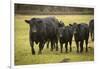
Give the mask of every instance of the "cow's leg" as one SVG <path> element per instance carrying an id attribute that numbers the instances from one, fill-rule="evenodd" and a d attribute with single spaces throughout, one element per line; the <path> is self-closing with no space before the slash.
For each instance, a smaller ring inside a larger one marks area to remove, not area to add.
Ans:
<path id="1" fill-rule="evenodd" d="M 94 41 L 94 33 L 92 31 L 92 41 Z"/>
<path id="2" fill-rule="evenodd" d="M 70 53 L 72 50 L 72 46 L 71 48 L 72 43 L 72 39 L 70 42 L 69 40 L 70 48 Z"/>
<path id="3" fill-rule="evenodd" d="M 64 43 L 60 43 L 61 51 L 62 54 L 63 44 Z"/>
<path id="4" fill-rule="evenodd" d="M 33 56 L 35 53 L 34 46 L 34 42 L 32 41 L 30 41 L 30 43 L 32 54 Z"/>
<path id="5" fill-rule="evenodd" d="M 55 49 L 56 44 L 53 40 L 53 49 Z"/>
<path id="6" fill-rule="evenodd" d="M 77 49 L 77 53 L 79 53 L 79 41 L 75 41 L 76 43 Z"/>
<path id="7" fill-rule="evenodd" d="M 55 49 L 56 44 L 54 40 L 53 43 L 53 49 Z"/>
<path id="8" fill-rule="evenodd" d="M 91 36 L 91 40 L 93 40 L 93 36 L 92 32 L 90 32 Z"/>
<path id="9" fill-rule="evenodd" d="M 58 51 L 58 39 L 56 42 L 56 51 Z"/>
<path id="10" fill-rule="evenodd" d="M 85 40 L 86 48 L 86 52 L 88 52 L 88 40 Z"/>
<path id="11" fill-rule="evenodd" d="M 80 41 L 80 51 L 82 54 L 83 50 L 83 45 L 84 41 L 82 41 L 84 40 Z"/>
<path id="12" fill-rule="evenodd" d="M 53 41 L 51 41 L 51 51 L 53 51 Z"/>
<path id="13" fill-rule="evenodd" d="M 68 41 L 67 43 L 66 41 L 65 46 L 66 51 L 65 51 L 67 54 L 68 50 Z"/>
<path id="14" fill-rule="evenodd" d="M 88 52 L 88 43 L 89 35 L 89 31 L 85 40 L 86 48 L 86 52 Z"/>
<path id="15" fill-rule="evenodd" d="M 49 39 L 47 42 L 47 48 L 49 48 Z"/>
<path id="16" fill-rule="evenodd" d="M 38 54 L 41 54 L 42 47 L 42 43 L 39 43 L 39 50 Z"/>
<path id="17" fill-rule="evenodd" d="M 38 54 L 41 54 L 44 47 L 44 43 L 42 42 L 40 42 L 39 46 L 39 50 Z"/>
<path id="18" fill-rule="evenodd" d="M 44 41 L 42 44 L 42 50 L 43 50 L 45 43 Z"/>

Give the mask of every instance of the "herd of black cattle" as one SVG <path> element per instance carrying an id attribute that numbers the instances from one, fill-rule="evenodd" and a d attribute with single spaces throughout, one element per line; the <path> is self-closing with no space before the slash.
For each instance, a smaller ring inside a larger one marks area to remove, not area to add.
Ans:
<path id="1" fill-rule="evenodd" d="M 30 28 L 29 35 L 30 44 L 32 53 L 33 55 L 35 54 L 34 43 L 38 44 L 39 42 L 39 52 L 37 53 L 41 54 L 45 44 L 47 43 L 47 48 L 49 47 L 49 43 L 51 43 L 51 51 L 53 51 L 53 49 L 57 49 L 55 50 L 58 51 L 58 42 L 60 45 L 60 50 L 62 54 L 63 46 L 65 43 L 65 51 L 67 54 L 68 50 L 68 44 L 69 42 L 70 46 L 69 48 L 71 53 L 72 49 L 72 42 L 73 36 L 76 44 L 77 49 L 77 53 L 80 53 L 78 52 L 82 53 L 83 51 L 83 43 L 85 42 L 86 53 L 87 51 L 88 53 L 88 48 L 89 32 L 91 36 L 91 39 L 93 42 L 94 38 L 94 19 L 92 19 L 89 21 L 89 25 L 85 23 L 80 23 L 80 24 L 75 22 L 72 24 L 70 24 L 67 26 L 66 27 L 62 21 L 60 21 L 54 17 L 47 17 L 45 18 L 33 18 L 29 20 L 25 20 L 25 22 L 29 24 Z"/>

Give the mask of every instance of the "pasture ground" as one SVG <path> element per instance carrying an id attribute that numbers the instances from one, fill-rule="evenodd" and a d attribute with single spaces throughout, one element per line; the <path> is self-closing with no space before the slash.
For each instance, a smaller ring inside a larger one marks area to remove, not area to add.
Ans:
<path id="1" fill-rule="evenodd" d="M 15 65 L 22 65 L 35 64 L 39 64 L 54 63 L 69 62 L 76 62 L 89 61 L 93 61 L 94 59 L 94 42 L 92 42 L 89 38 L 89 43 L 88 47 L 89 51 L 87 54 L 85 51 L 85 44 L 84 47 L 84 52 L 82 54 L 78 53 L 76 53 L 76 45 L 73 39 L 72 46 L 73 51 L 71 52 L 65 53 L 64 50 L 65 52 L 65 48 L 63 48 L 63 53 L 60 53 L 60 48 L 59 51 L 56 52 L 55 49 L 52 53 L 50 50 L 50 48 L 48 49 L 46 48 L 46 44 L 43 50 L 43 53 L 40 55 L 38 55 L 38 45 L 35 44 L 34 48 L 35 46 L 36 55 L 32 55 L 31 52 L 31 50 L 29 42 L 29 25 L 23 20 L 28 19 L 29 19 L 33 17 L 39 17 L 41 18 L 50 16 L 54 16 L 58 19 L 63 21 L 66 24 L 64 25 L 68 25 L 70 22 L 70 24 L 74 22 L 81 23 L 89 23 L 89 19 L 90 21 L 93 17 L 93 15 L 15 15 L 15 22 L 14 24 L 15 28 L 14 32 L 15 36 L 13 37 L 15 37 L 14 46 L 15 49 L 14 54 L 14 61 Z"/>

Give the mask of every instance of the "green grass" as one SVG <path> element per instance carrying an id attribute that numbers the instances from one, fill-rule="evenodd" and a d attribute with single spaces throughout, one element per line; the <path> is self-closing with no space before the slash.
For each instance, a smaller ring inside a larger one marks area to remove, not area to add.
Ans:
<path id="1" fill-rule="evenodd" d="M 94 43 L 90 41 L 90 38 L 89 41 L 89 52 L 87 53 L 84 52 L 81 54 L 76 53 L 76 45 L 74 41 L 73 40 L 72 47 L 73 51 L 71 52 L 66 53 L 64 52 L 65 50 L 64 48 L 63 53 L 60 53 L 60 50 L 57 52 L 54 50 L 52 53 L 49 48 L 48 50 L 46 47 L 46 44 L 43 50 L 43 53 L 40 55 L 38 55 L 38 45 L 35 44 L 34 48 L 35 46 L 36 55 L 32 55 L 31 52 L 31 50 L 29 42 L 29 25 L 23 20 L 28 19 L 29 19 L 33 17 L 37 17 L 41 18 L 51 16 L 49 15 L 39 15 L 41 16 L 37 15 L 38 16 L 34 15 L 35 16 L 27 15 L 16 15 L 15 18 L 15 55 L 14 53 L 15 59 L 15 65 L 19 65 L 34 64 L 39 64 L 54 63 L 59 63 L 64 59 L 68 59 L 67 63 L 68 62 L 72 62 L 87 61 L 93 61 L 94 59 Z M 75 22 L 80 23 L 89 23 L 89 19 L 90 21 L 93 17 L 93 15 L 55 15 L 56 18 L 63 21 L 66 24 L 64 25 L 69 25 L 67 24 Z M 84 49 L 85 51 L 85 48 Z"/>

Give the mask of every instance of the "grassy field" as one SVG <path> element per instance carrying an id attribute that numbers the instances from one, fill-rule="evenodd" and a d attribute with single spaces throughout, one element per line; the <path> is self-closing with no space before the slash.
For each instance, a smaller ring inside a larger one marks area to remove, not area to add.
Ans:
<path id="1" fill-rule="evenodd" d="M 33 15 L 35 16 L 31 15 L 33 16 L 29 15 L 16 15 L 15 18 L 15 47 L 14 45 L 15 49 L 15 55 L 14 53 L 15 61 L 14 59 L 15 65 L 16 65 L 37 64 L 55 63 L 60 63 L 65 61 L 66 62 L 72 62 L 87 61 L 93 61 L 94 59 L 94 42 L 90 41 L 90 38 L 89 41 L 89 52 L 87 53 L 84 52 L 81 54 L 76 53 L 76 45 L 74 41 L 72 43 L 72 47 L 73 51 L 71 52 L 66 53 L 64 52 L 65 48 L 63 51 L 63 53 L 60 53 L 60 50 L 57 52 L 54 50 L 52 53 L 49 48 L 48 50 L 46 47 L 46 44 L 43 50 L 43 53 L 40 55 L 38 55 L 38 45 L 33 46 L 35 47 L 36 55 L 32 55 L 31 52 L 31 50 L 29 42 L 29 25 L 23 20 L 28 19 L 29 19 L 33 17 L 37 17 L 41 18 L 51 16 L 49 15 Z M 93 17 L 93 15 L 55 15 L 56 18 L 63 21 L 66 24 L 64 25 L 69 25 L 67 24 L 75 22 L 80 23 L 89 23 L 89 19 L 90 21 Z M 84 50 L 85 52 L 85 47 Z M 52 16 L 54 16 L 53 14 Z"/>

